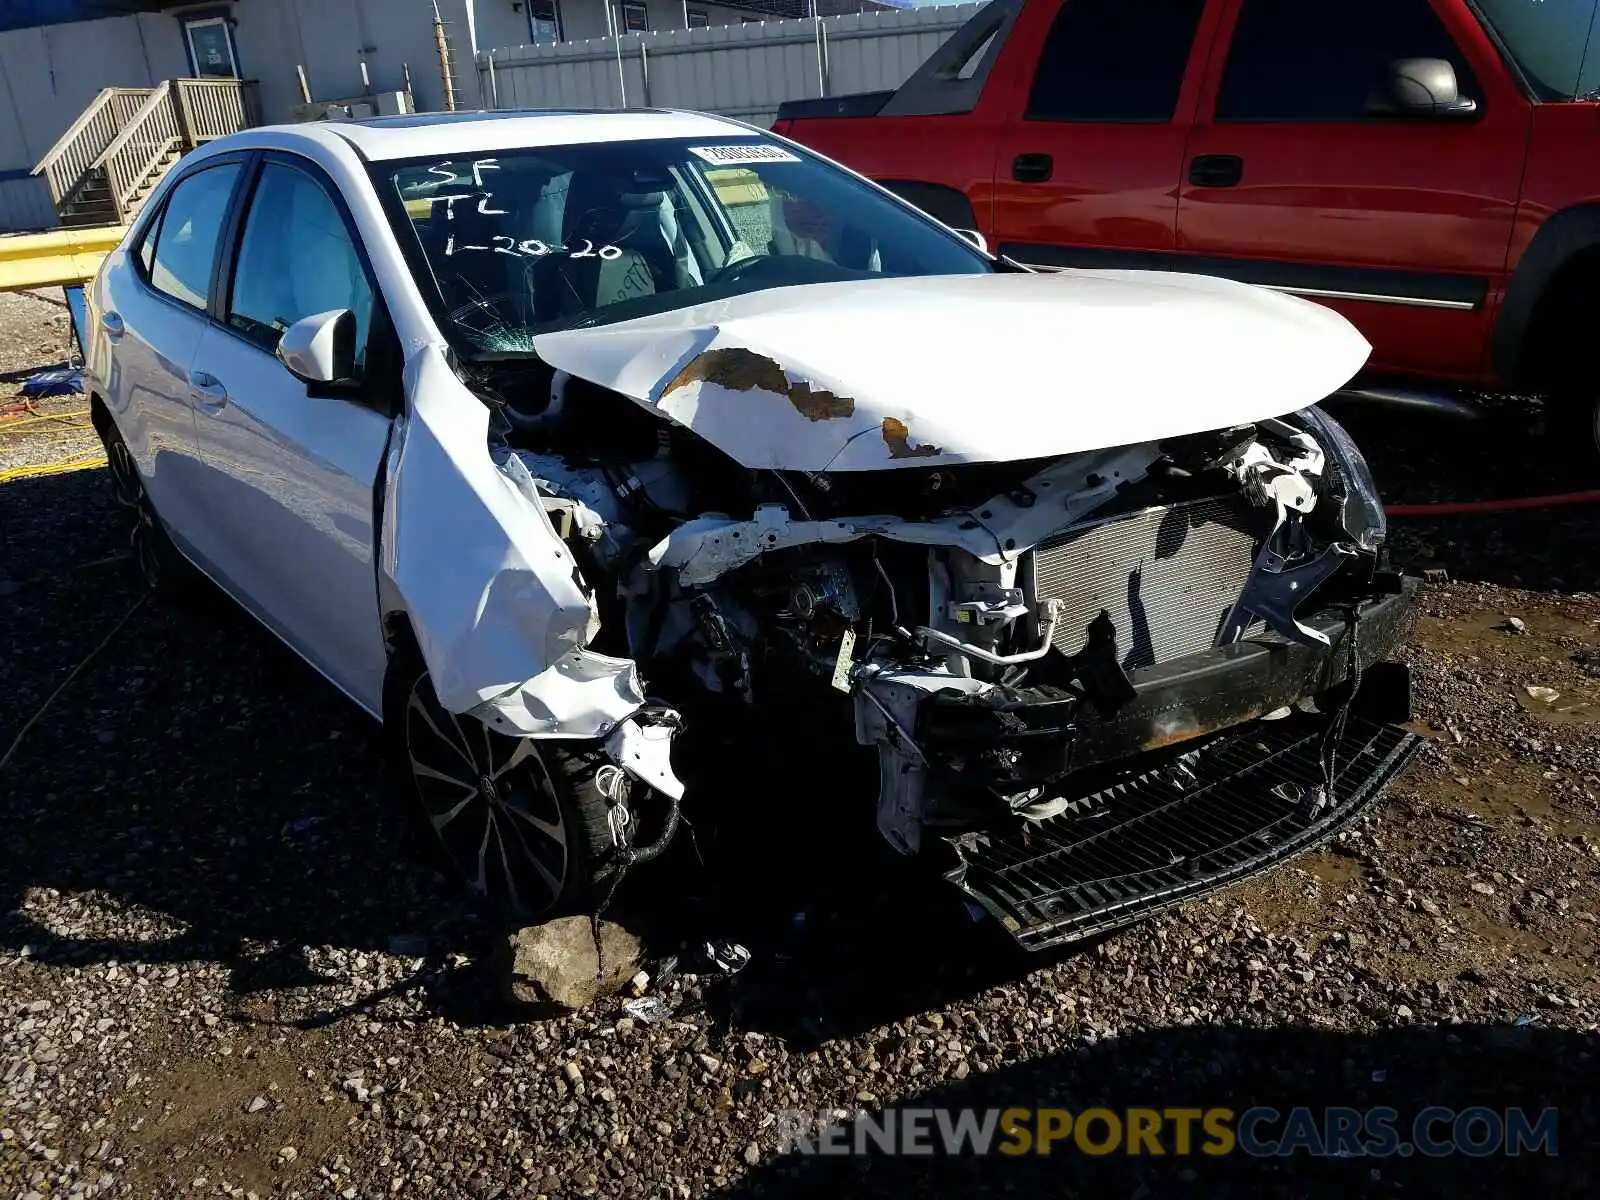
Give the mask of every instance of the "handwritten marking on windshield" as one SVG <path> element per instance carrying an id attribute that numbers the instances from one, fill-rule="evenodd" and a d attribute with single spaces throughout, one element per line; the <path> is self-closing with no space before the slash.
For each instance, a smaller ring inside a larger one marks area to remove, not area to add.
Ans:
<path id="1" fill-rule="evenodd" d="M 566 254 L 574 258 L 596 257 L 606 261 L 614 261 L 622 256 L 623 248 L 609 244 L 596 247 L 590 239 L 577 239 L 583 243 L 581 251 L 564 244 L 550 244 L 534 237 L 520 241 L 509 235 L 492 235 L 490 245 L 470 244 L 457 244 L 455 234 L 447 236 L 444 253 L 446 258 L 469 251 L 492 252 L 518 257 L 540 258 L 549 255 Z"/>

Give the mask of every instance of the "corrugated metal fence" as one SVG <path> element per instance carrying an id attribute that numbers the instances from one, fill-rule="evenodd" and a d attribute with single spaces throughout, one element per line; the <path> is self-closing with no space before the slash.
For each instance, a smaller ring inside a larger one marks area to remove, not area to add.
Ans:
<path id="1" fill-rule="evenodd" d="M 640 34 L 559 44 L 502 48 L 480 53 L 477 62 L 483 94 L 495 108 L 660 106 L 714 112 L 769 126 L 781 101 L 896 88 L 952 33 L 983 6 L 979 2 L 893 12 L 854 14 L 817 20 L 789 20 Z"/>

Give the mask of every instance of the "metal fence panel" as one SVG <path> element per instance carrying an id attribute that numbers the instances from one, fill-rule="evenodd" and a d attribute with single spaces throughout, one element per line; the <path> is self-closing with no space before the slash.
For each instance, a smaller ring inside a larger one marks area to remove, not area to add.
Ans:
<path id="1" fill-rule="evenodd" d="M 784 100 L 892 89 L 899 85 L 952 33 L 983 6 L 979 2 L 955 5 L 807 20 L 785 20 L 639 34 L 550 45 L 498 48 L 481 53 L 476 60 L 484 95 L 498 108 L 658 106 L 715 112 L 767 127 Z"/>

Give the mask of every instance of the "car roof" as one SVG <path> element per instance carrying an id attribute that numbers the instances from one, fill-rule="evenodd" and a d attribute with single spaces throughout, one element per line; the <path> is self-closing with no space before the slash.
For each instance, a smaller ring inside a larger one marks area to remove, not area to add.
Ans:
<path id="1" fill-rule="evenodd" d="M 412 114 L 347 121 L 326 121 L 262 127 L 247 132 L 256 144 L 276 135 L 291 143 L 305 137 L 318 141 L 343 140 L 370 162 L 437 156 L 441 158 L 522 148 L 669 138 L 722 137 L 759 134 L 748 126 L 712 115 L 672 110 L 556 110 L 552 109 Z"/>

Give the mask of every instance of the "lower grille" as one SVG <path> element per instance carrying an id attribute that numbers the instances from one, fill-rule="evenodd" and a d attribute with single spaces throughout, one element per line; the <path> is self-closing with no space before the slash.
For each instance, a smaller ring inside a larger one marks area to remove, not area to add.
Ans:
<path id="1" fill-rule="evenodd" d="M 1404 730 L 1351 716 L 1334 755 L 1336 771 L 1331 801 L 1312 807 L 1324 780 L 1322 754 L 1329 718 L 1298 717 L 1253 725 L 1246 731 L 1220 738 L 1173 766 L 1155 769 L 1079 800 L 1064 814 L 1001 833 L 975 832 L 948 839 L 962 861 L 946 877 L 998 918 L 1025 949 L 1036 950 L 1089 937 L 1261 872 L 1326 839 L 1369 807 L 1418 751 L 1422 740 Z"/>
<path id="2" fill-rule="evenodd" d="M 1040 545 L 1034 553 L 1034 585 L 1037 599 L 1060 599 L 1064 606 L 1054 639 L 1055 648 L 1070 656 L 1084 648 L 1086 627 L 1104 610 L 1116 626 L 1118 654 L 1125 669 L 1132 670 L 1178 659 L 1212 646 L 1223 621 L 1248 580 L 1255 549 L 1251 506 L 1238 494 L 1175 504 L 1081 526 Z"/>

